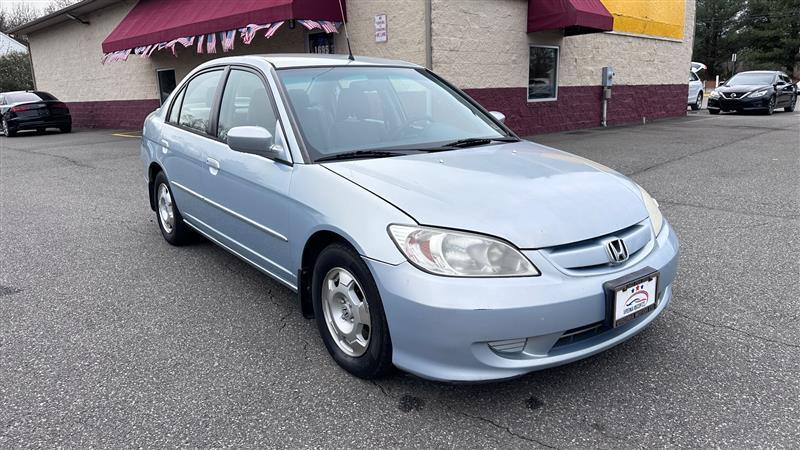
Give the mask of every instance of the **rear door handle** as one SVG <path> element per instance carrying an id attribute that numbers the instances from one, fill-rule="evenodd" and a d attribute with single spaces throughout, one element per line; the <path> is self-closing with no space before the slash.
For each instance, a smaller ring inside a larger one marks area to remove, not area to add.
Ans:
<path id="1" fill-rule="evenodd" d="M 219 171 L 220 167 L 220 165 L 218 161 L 212 158 L 208 157 L 206 160 L 206 162 L 209 167 L 209 171 L 212 175 L 216 175 Z"/>

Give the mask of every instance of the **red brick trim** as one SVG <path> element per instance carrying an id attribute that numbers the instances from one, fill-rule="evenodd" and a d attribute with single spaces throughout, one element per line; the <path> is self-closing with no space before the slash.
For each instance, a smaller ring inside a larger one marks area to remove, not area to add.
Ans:
<path id="1" fill-rule="evenodd" d="M 527 102 L 527 88 L 499 88 L 469 89 L 465 90 L 469 95 L 489 110 L 496 110 L 504 113 L 507 117 L 506 124 L 521 136 L 601 126 L 601 103 L 602 87 L 598 86 L 559 87 L 557 101 L 545 102 Z M 615 125 L 642 121 L 642 117 L 653 119 L 682 116 L 686 114 L 687 107 L 688 85 L 617 85 L 612 88 L 612 96 L 608 105 L 608 125 Z"/>
<path id="2" fill-rule="evenodd" d="M 71 114 L 74 128 L 82 128 L 129 129 L 133 130 L 142 128 L 144 120 L 148 114 L 161 106 L 158 99 L 151 100 L 128 100 L 73 102 L 66 102 Z"/>

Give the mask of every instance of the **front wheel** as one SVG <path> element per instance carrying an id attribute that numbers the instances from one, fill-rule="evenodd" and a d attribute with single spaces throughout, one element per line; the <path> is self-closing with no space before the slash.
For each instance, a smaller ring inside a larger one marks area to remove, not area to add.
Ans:
<path id="1" fill-rule="evenodd" d="M 367 266 L 359 255 L 349 247 L 342 244 L 332 244 L 323 250 L 319 256 L 314 267 L 312 281 L 312 298 L 315 316 L 320 334 L 327 350 L 338 365 L 354 376 L 365 379 L 375 379 L 386 375 L 393 369 L 392 360 L 392 350 L 388 327 L 377 286 Z"/>
<path id="2" fill-rule="evenodd" d="M 717 115 L 720 114 L 720 109 L 708 109 L 709 113 L 713 115 Z"/>
<path id="3" fill-rule="evenodd" d="M 797 99 L 797 97 L 799 96 L 795 95 L 790 102 L 789 105 L 784 108 L 785 112 L 792 112 L 795 110 Z"/>
<path id="4" fill-rule="evenodd" d="M 191 242 L 194 236 L 192 231 L 185 223 L 174 201 L 169 183 L 164 172 L 159 172 L 154 180 L 153 194 L 156 201 L 156 212 L 158 224 L 164 239 L 169 243 L 176 246 L 184 245 Z"/>
<path id="5" fill-rule="evenodd" d="M 768 115 L 772 115 L 774 112 L 776 107 L 777 101 L 776 97 L 772 96 L 769 101 L 768 106 L 765 112 Z"/>

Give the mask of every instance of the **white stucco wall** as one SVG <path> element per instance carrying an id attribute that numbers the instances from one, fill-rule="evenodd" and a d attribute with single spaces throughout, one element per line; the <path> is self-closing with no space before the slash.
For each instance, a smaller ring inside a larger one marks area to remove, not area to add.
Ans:
<path id="1" fill-rule="evenodd" d="M 695 7 L 694 0 L 686 0 L 685 37 L 681 42 L 604 33 L 564 37 L 558 31 L 527 34 L 527 0 L 493 0 L 489 2 L 481 0 L 432 0 L 433 70 L 463 88 L 523 87 L 528 85 L 528 46 L 533 43 L 560 46 L 559 86 L 583 86 L 600 84 L 601 67 L 611 65 L 615 70 L 617 84 L 679 84 L 687 82 L 687 72 L 691 58 Z"/>
<path id="2" fill-rule="evenodd" d="M 353 54 L 402 60 L 425 66 L 426 57 L 425 48 L 425 0 L 347 0 L 347 16 Z M 374 16 L 386 13 L 388 38 L 387 42 L 375 43 Z M 337 53 L 348 53 L 344 36 L 344 29 L 341 29 L 336 44 Z"/>

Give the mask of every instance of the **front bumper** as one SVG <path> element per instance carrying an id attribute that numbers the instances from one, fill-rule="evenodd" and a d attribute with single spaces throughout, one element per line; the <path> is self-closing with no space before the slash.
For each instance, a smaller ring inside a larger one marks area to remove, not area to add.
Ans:
<path id="1" fill-rule="evenodd" d="M 538 277 L 481 279 L 433 276 L 419 270 L 406 262 L 395 266 L 367 259 L 380 291 L 393 345 L 393 362 L 399 368 L 426 378 L 445 381 L 470 382 L 503 379 L 585 358 L 619 344 L 642 330 L 664 310 L 672 298 L 672 284 L 676 274 L 679 246 L 677 237 L 666 222 L 651 251 L 646 257 L 620 271 L 590 276 L 569 276 L 559 271 L 537 252 L 525 252 L 543 273 Z M 606 320 L 606 303 L 603 283 L 650 266 L 659 271 L 658 306 L 654 311 L 614 329 L 603 326 L 596 327 L 588 334 L 566 336 Z M 521 340 L 525 342 L 523 351 L 511 354 L 499 352 L 489 346 L 489 342 Z"/>
<path id="2" fill-rule="evenodd" d="M 745 98 L 709 98 L 707 108 L 712 109 L 720 109 L 724 111 L 730 111 L 734 110 L 738 111 L 768 109 L 770 98 L 769 94 L 764 96 L 755 98 L 743 97 Z"/>

